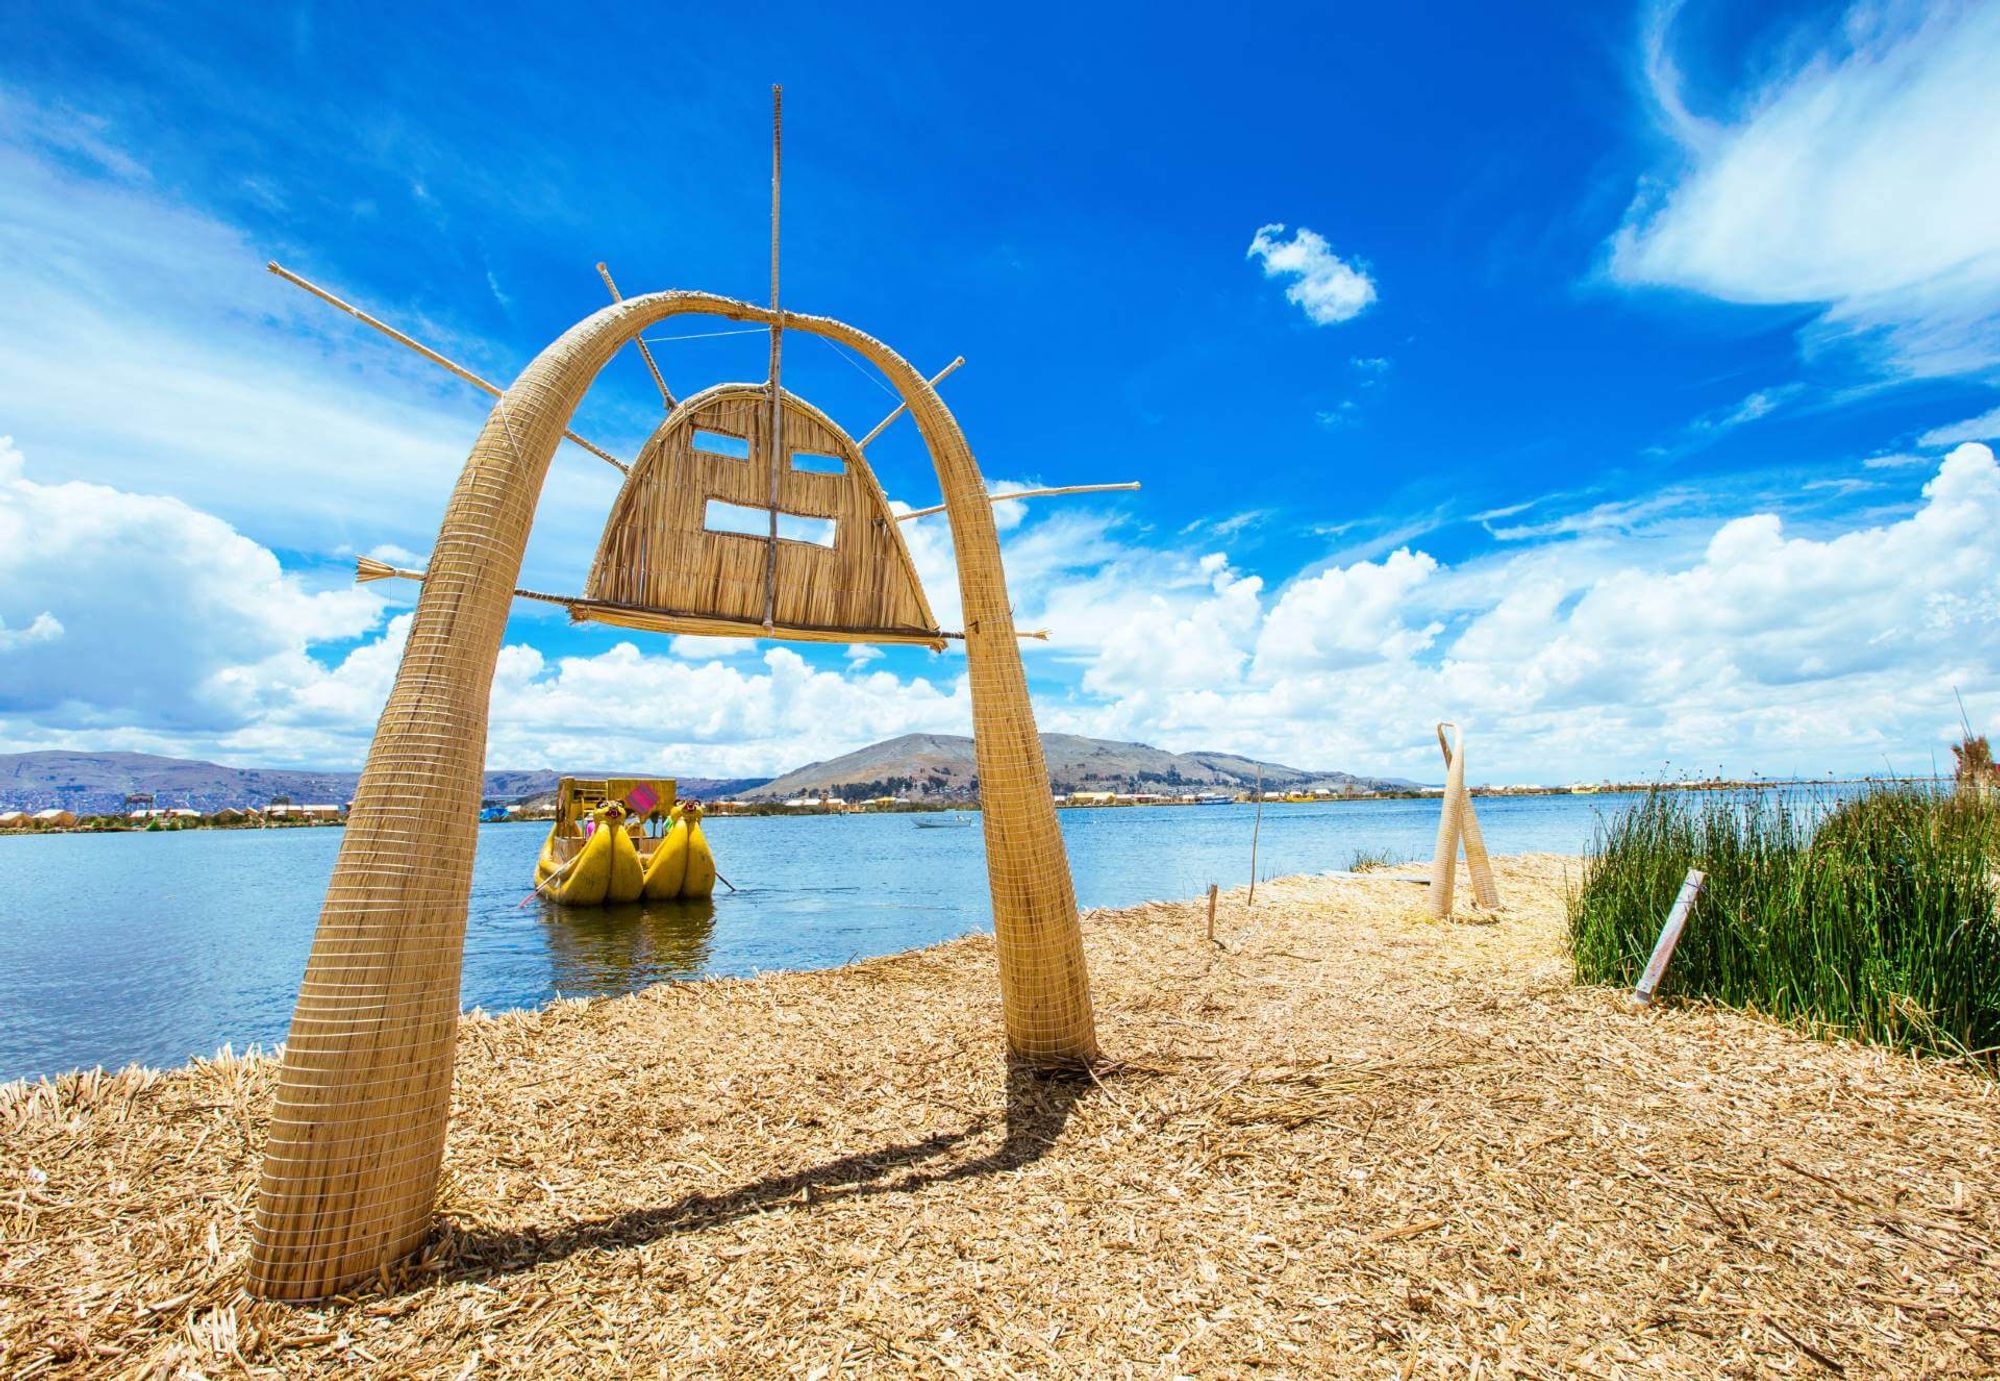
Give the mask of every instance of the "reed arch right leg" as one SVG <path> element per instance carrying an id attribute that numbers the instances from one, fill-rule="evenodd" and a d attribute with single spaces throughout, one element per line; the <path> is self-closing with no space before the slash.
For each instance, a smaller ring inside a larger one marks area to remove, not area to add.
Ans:
<path id="1" fill-rule="evenodd" d="M 1033 714 L 988 491 L 963 432 L 930 383 L 907 362 L 879 342 L 835 320 L 786 315 L 786 326 L 829 336 L 867 356 L 898 388 L 931 453 L 945 499 L 959 574 L 974 717 L 974 739 L 1005 1024 L 1010 1054 L 1031 1064 L 1052 1067 L 1084 1067 L 1099 1055 L 1073 882 L 1052 796 L 1045 757 Z"/>

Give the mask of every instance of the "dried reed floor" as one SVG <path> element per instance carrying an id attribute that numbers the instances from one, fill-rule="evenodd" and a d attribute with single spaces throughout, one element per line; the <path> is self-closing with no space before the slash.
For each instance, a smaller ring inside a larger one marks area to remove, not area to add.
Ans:
<path id="1" fill-rule="evenodd" d="M 1628 1015 L 1614 993 L 1571 988 L 1559 947 L 1564 859 L 1501 860 L 1498 922 L 1433 924 L 1414 911 L 1422 889 L 1391 880 L 1297 879 L 1223 897 L 1224 949 L 1207 946 L 1195 903 L 1092 914 L 1086 930 L 1105 1046 L 1127 1065 L 1096 1084 L 1008 1078 L 1001 1058 L 991 942 L 982 937 L 834 972 L 683 985 L 465 1024 L 440 1245 L 405 1277 L 328 1308 L 275 1307 L 239 1293 L 271 1062 L 235 1060 L 0 1093 L 0 1374 L 511 1376 L 914 1373 L 926 1375 L 1976 1375 L 2000 1368 L 2000 1107 L 1993 1082 L 1959 1069 L 1813 1041 L 1736 1014 L 1690 1009 Z"/>

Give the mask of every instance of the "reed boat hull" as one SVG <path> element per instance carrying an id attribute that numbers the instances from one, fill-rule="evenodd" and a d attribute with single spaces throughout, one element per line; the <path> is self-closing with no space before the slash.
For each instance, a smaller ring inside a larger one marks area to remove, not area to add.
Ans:
<path id="1" fill-rule="evenodd" d="M 584 843 L 570 864 L 555 863 L 545 876 L 538 863 L 538 889 L 546 899 L 565 906 L 600 906 L 606 901 L 612 880 L 616 837 L 624 832 L 615 828 L 600 828 Z M 552 861 L 557 851 L 553 833 L 544 851 L 544 862 Z"/>
<path id="2" fill-rule="evenodd" d="M 687 870 L 689 828 L 685 820 L 676 820 L 668 832 L 654 848 L 645 872 L 642 895 L 649 900 L 671 900 L 681 896 Z"/>
<path id="3" fill-rule="evenodd" d="M 716 871 L 713 856 L 699 823 L 695 821 L 688 823 L 685 874 L 679 895 L 684 898 L 708 898 L 712 896 L 716 881 Z"/>
<path id="4" fill-rule="evenodd" d="M 621 826 L 611 827 L 612 841 L 612 860 L 605 901 L 610 904 L 623 904 L 639 900 L 644 887 L 645 871 L 643 862 L 630 832 Z"/>

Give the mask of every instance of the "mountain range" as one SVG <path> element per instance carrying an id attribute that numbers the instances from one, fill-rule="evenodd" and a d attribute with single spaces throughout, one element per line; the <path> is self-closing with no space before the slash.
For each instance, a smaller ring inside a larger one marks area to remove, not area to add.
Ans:
<path id="1" fill-rule="evenodd" d="M 61 807 L 80 813 L 120 813 L 129 794 L 151 792 L 159 806 L 213 811 L 226 806 L 263 806 L 279 795 L 299 804 L 348 801 L 356 789 L 359 773 L 225 766 L 209 762 L 144 754 L 44 751 L 0 755 L 0 809 Z M 1288 789 L 1409 790 L 1414 782 L 1303 769 L 1215 752 L 1172 753 L 1153 746 L 1047 733 L 1042 736 L 1054 791 L 1185 791 L 1249 789 L 1261 778 L 1266 787 Z M 912 733 L 772 778 L 679 778 L 679 795 L 773 801 L 804 795 L 896 795 L 926 803 L 964 803 L 977 795 L 977 771 L 970 737 Z M 487 772 L 483 799 L 508 803 L 549 794 L 562 774 L 541 769 Z M 638 775 L 623 769 L 591 775 Z"/>
<path id="2" fill-rule="evenodd" d="M 81 813 L 122 813 L 127 794 L 151 792 L 160 807 L 185 807 L 208 812 L 228 806 L 263 806 L 282 794 L 295 803 L 344 803 L 353 797 L 360 773 L 285 769 L 235 768 L 208 762 L 144 754 L 44 751 L 0 756 L 0 808 L 38 809 L 57 806 Z M 547 769 L 487 772 L 482 797 L 491 802 L 510 802 L 554 791 L 561 774 Z M 684 778 L 677 785 L 682 795 L 722 796 L 762 784 L 764 779 Z"/>

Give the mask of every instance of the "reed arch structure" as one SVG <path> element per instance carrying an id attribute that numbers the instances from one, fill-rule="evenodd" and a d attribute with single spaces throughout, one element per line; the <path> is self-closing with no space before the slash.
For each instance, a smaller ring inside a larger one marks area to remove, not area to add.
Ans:
<path id="1" fill-rule="evenodd" d="M 362 775 L 311 951 L 285 1054 L 260 1181 L 249 1280 L 254 1293 L 285 1299 L 323 1298 L 410 1255 L 428 1238 L 449 1115 L 463 950 L 491 683 L 530 528 L 554 453 L 580 400 L 612 357 L 650 325 L 699 313 L 772 328 L 771 421 L 781 426 L 784 400 L 775 369 L 781 332 L 808 332 L 859 353 L 888 379 L 918 426 L 937 472 L 957 554 L 1006 1042 L 1012 1057 L 1041 1066 L 1083 1065 L 1097 1057 L 1097 1046 L 1075 896 L 1020 657 L 990 498 L 967 439 L 930 381 L 880 341 L 842 322 L 688 290 L 618 299 L 550 344 L 497 399 L 456 483 L 426 572 L 402 660 Z M 779 637 L 767 602 L 763 626 L 745 635 Z"/>

